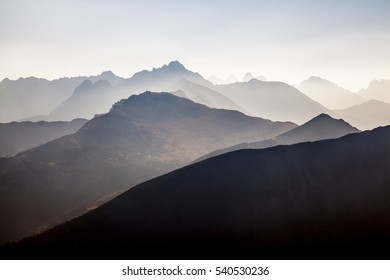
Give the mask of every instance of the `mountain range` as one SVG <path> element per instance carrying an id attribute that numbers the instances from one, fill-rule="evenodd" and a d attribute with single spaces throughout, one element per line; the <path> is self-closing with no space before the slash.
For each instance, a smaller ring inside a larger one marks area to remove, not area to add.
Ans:
<path id="1" fill-rule="evenodd" d="M 360 95 L 349 91 L 331 82 L 321 78 L 312 76 L 307 80 L 303 81 L 299 86 L 298 89 L 311 98 L 316 101 L 323 105 L 329 109 L 334 110 L 338 110 L 347 108 L 362 103 L 367 100 Z"/>
<path id="2" fill-rule="evenodd" d="M 241 150 L 208 159 L 185 167 L 139 185 L 91 212 L 37 236 L 1 249 L 3 256 L 18 258 L 51 258 L 106 259 L 108 255 L 126 259 L 176 259 L 180 258 L 223 259 L 227 258 L 260 259 L 379 259 L 389 248 L 390 222 L 388 216 L 390 209 L 390 177 L 388 171 L 390 164 L 390 126 L 367 132 L 348 135 L 338 139 L 313 142 L 255 150 Z"/>
<path id="3" fill-rule="evenodd" d="M 175 91 L 170 91 L 171 93 L 180 97 L 186 98 L 193 101 L 193 102 L 202 104 L 212 108 L 226 109 L 239 111 L 247 114 L 246 110 L 239 106 L 224 95 L 216 91 L 204 86 L 191 82 L 184 79 L 170 87 Z"/>
<path id="4" fill-rule="evenodd" d="M 114 85 L 109 81 L 103 79 L 93 82 L 89 80 L 85 80 L 74 90 L 72 95 L 49 114 L 45 119 L 52 120 L 70 120 L 76 118 L 85 118 L 89 119 L 93 118 L 95 114 L 100 114 L 108 112 L 112 105 L 116 102 L 131 95 L 146 91 L 154 90 L 159 91 L 171 91 L 173 86 L 178 84 L 183 80 L 195 83 L 200 86 L 204 85 L 211 86 L 210 82 L 204 79 L 197 73 L 187 70 L 183 65 L 176 61 L 173 61 L 168 64 L 150 71 L 145 70 L 136 73 L 130 78 L 126 79 L 122 79 Z M 218 108 L 223 108 L 223 106 L 218 106 Z"/>
<path id="5" fill-rule="evenodd" d="M 184 166 L 199 157 L 212 151 L 244 142 L 258 141 L 270 138 L 296 127 L 292 122 L 281 123 L 247 116 L 237 111 L 214 109 L 168 93 L 156 93 L 146 92 L 139 95 L 133 95 L 116 103 L 107 114 L 97 116 L 84 125 L 76 133 L 62 137 L 40 146 L 20 153 L 12 158 L 0 158 L 0 184 L 2 194 L 0 198 L 0 243 L 36 233 L 95 208 L 133 186 L 147 180 Z"/>
<path id="6" fill-rule="evenodd" d="M 301 124 L 322 113 L 333 114 L 328 109 L 311 99 L 295 88 L 287 84 L 279 82 L 266 82 L 255 79 L 253 79 L 248 82 L 241 82 L 225 85 L 214 86 L 214 89 L 224 94 L 234 102 L 248 111 L 255 116 L 261 116 L 264 118 L 276 121 L 284 121 L 289 120 L 297 124 Z"/>
<path id="7" fill-rule="evenodd" d="M 382 79 L 383 80 L 376 80 L 372 81 L 366 89 L 361 89 L 358 93 L 364 97 L 369 100 L 371 99 L 375 99 L 383 102 L 390 103 L 390 80 L 386 80 Z"/>
<path id="8" fill-rule="evenodd" d="M 350 107 L 343 110 L 338 110 L 334 111 L 337 115 L 341 117 L 347 121 L 351 124 L 363 130 L 368 130 L 373 129 L 380 126 L 385 126 L 390 124 L 390 104 L 388 103 L 372 99 L 361 104 Z"/>
<path id="9" fill-rule="evenodd" d="M 69 121 L 76 118 L 92 119 L 95 115 L 108 112 L 112 105 L 119 100 L 147 90 L 171 92 L 180 96 L 213 108 L 229 109 L 238 110 L 246 114 L 278 121 L 292 121 L 299 124 L 303 124 L 321 113 L 325 113 L 336 118 L 344 118 L 360 129 L 370 129 L 385 124 L 390 124 L 380 111 L 385 107 L 378 105 L 379 117 L 360 114 L 350 117 L 348 113 L 340 112 L 356 105 L 365 106 L 366 100 L 376 99 L 383 102 L 388 102 L 388 80 L 373 81 L 367 89 L 363 89 L 357 93 L 353 93 L 319 77 L 313 77 L 303 82 L 296 88 L 280 82 L 269 82 L 262 76 L 253 79 L 253 75 L 248 72 L 243 78 L 244 82 L 233 82 L 238 80 L 233 77 L 223 85 L 216 85 L 205 79 L 198 73 L 188 70 L 179 61 L 173 61 L 161 67 L 137 72 L 132 77 L 125 79 L 115 75 L 109 70 L 97 76 L 68 78 L 50 81 L 34 78 L 21 79 L 14 81 L 4 79 L 0 84 L 0 121 L 6 122 L 21 120 L 37 121 L 41 120 L 52 121 Z"/>
<path id="10" fill-rule="evenodd" d="M 361 132 L 359 130 L 342 120 L 343 119 L 337 120 L 325 114 L 321 114 L 304 124 L 279 135 L 271 139 L 249 143 L 243 143 L 229 147 L 214 151 L 201 157 L 193 162 L 197 162 L 205 159 L 241 149 L 262 149 L 280 145 L 288 145 L 305 142 L 310 142 L 322 140 L 339 138 L 348 134 Z"/>
<path id="11" fill-rule="evenodd" d="M 0 82 L 0 122 L 6 122 L 17 121 L 23 119 L 38 120 L 42 120 L 44 115 L 48 115 L 55 107 L 59 105 L 72 95 L 73 90 L 85 80 L 87 79 L 93 82 L 103 79 L 108 81 L 113 84 L 118 84 L 121 78 L 116 76 L 110 71 L 106 71 L 99 75 L 95 76 L 85 77 L 62 78 L 51 81 L 45 79 L 41 79 L 33 77 L 25 78 L 21 78 L 14 80 L 5 79 Z M 36 116 L 42 116 L 34 119 L 29 119 Z M 69 120 L 75 119 L 71 117 Z"/>
<path id="12" fill-rule="evenodd" d="M 16 155 L 18 153 L 26 150 L 35 147 L 66 135 L 75 133 L 79 129 L 88 121 L 84 119 L 76 119 L 70 122 L 46 122 L 42 121 L 38 122 L 13 122 L 4 124 L 0 123 L 0 157 L 8 157 Z"/>

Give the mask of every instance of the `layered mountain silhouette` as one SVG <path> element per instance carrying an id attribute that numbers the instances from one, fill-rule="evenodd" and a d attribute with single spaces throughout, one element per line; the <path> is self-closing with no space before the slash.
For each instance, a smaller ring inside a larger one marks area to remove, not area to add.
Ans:
<path id="1" fill-rule="evenodd" d="M 150 71 L 146 70 L 138 72 L 130 78 L 122 80 L 114 86 L 109 82 L 105 80 L 100 80 L 93 83 L 87 80 L 74 90 L 73 94 L 63 103 L 50 113 L 49 120 L 70 120 L 76 118 L 85 118 L 90 119 L 96 114 L 100 114 L 108 112 L 112 105 L 114 103 L 133 94 L 137 94 L 141 92 L 153 90 L 158 91 L 171 91 L 173 86 L 184 80 L 194 83 L 200 86 L 212 86 L 212 84 L 197 73 L 187 70 L 182 64 L 177 61 L 173 61 L 168 64 Z M 215 98 L 211 95 L 210 99 Z"/>
<path id="2" fill-rule="evenodd" d="M 296 259 L 379 259 L 389 248 L 390 222 L 388 216 L 390 209 L 390 176 L 388 170 L 390 163 L 390 126 L 367 132 L 348 135 L 338 139 L 304 143 L 259 150 L 242 150 L 229 153 L 188 166 L 139 185 L 93 211 L 33 238 L 25 240 L 16 245 L 2 248 L 3 256 L 18 258 L 71 258 L 104 259 L 110 258 L 141 259 L 213 258 Z"/>
<path id="3" fill-rule="evenodd" d="M 16 155 L 18 153 L 26 150 L 46 143 L 62 136 L 75 133 L 79 129 L 88 121 L 84 119 L 76 119 L 70 122 L 46 122 L 42 121 L 38 122 L 16 122 L 0 124 L 0 157 L 7 157 Z"/>
<path id="4" fill-rule="evenodd" d="M 329 110 L 320 104 L 311 99 L 295 88 L 284 83 L 278 82 L 266 82 L 253 79 L 247 82 L 215 86 L 215 90 L 224 94 L 237 104 L 256 116 L 260 116 L 267 119 L 281 121 L 289 120 L 295 123 L 302 124 L 322 113 L 332 114 Z"/>
<path id="5" fill-rule="evenodd" d="M 360 90 L 358 93 L 367 99 L 375 99 L 383 102 L 390 103 L 390 80 L 375 80 L 371 82 L 369 86 L 365 89 Z"/>
<path id="6" fill-rule="evenodd" d="M 138 95 L 134 95 L 115 104 L 109 113 L 95 117 L 75 133 L 21 153 L 11 158 L 0 158 L 0 183 L 1 187 L 0 206 L 0 242 L 13 240 L 37 232 L 86 212 L 111 199 L 130 187 L 185 165 L 208 152 L 240 143 L 258 141 L 276 136 L 295 127 L 293 123 L 277 123 L 258 118 L 250 117 L 236 111 L 213 109 L 167 93 L 155 93 L 148 92 Z"/>
<path id="7" fill-rule="evenodd" d="M 214 151 L 203 156 L 196 160 L 196 162 L 212 157 L 220 155 L 225 153 L 243 149 L 260 149 L 267 148 L 279 145 L 289 145 L 304 142 L 309 142 L 322 140 L 339 138 L 348 134 L 360 132 L 359 130 L 342 120 L 343 119 L 337 120 L 325 114 L 321 114 L 304 124 L 271 139 L 249 143 L 243 143 L 229 147 Z"/>
<path id="8" fill-rule="evenodd" d="M 243 82 L 247 82 L 255 78 L 250 72 L 248 72 L 243 76 L 242 81 Z"/>
<path id="9" fill-rule="evenodd" d="M 363 97 L 355 93 L 353 93 L 331 82 L 326 80 L 319 77 L 312 76 L 307 80 L 303 81 L 299 86 L 299 90 L 300 90 L 308 96 L 326 107 L 333 110 L 340 109 L 345 109 L 345 108 L 360 104 L 366 101 Z"/>
<path id="10" fill-rule="evenodd" d="M 229 84 L 232 83 L 238 82 L 238 78 L 235 75 L 231 74 L 226 79 L 222 79 L 218 77 L 214 76 L 211 76 L 207 79 L 215 85 Z"/>
<path id="11" fill-rule="evenodd" d="M 151 71 L 145 70 L 139 72 L 135 74 L 130 78 L 125 80 L 121 85 L 128 87 L 132 90 L 137 92 L 150 91 L 167 91 L 173 85 L 179 82 L 184 79 L 197 84 L 205 86 L 212 86 L 213 84 L 204 78 L 198 73 L 193 72 L 188 70 L 178 61 L 173 61 L 168 64 L 163 66 L 160 68 L 155 68 Z"/>
<path id="12" fill-rule="evenodd" d="M 244 109 L 239 106 L 224 95 L 218 92 L 207 87 L 196 84 L 187 80 L 181 80 L 180 82 L 170 87 L 175 91 L 171 91 L 172 94 L 194 101 L 195 103 L 199 103 L 207 106 L 213 108 L 225 109 L 234 110 L 240 111 L 244 113 L 248 113 Z"/>
<path id="13" fill-rule="evenodd" d="M 369 130 L 381 126 L 385 126 L 390 125 L 390 104 L 376 100 L 370 100 L 364 103 L 342 110 L 338 110 L 334 112 L 343 118 L 353 125 L 363 130 Z"/>
<path id="14" fill-rule="evenodd" d="M 120 82 L 121 78 L 114 75 L 111 71 L 108 71 L 96 76 L 86 77 L 62 78 L 51 81 L 45 79 L 41 79 L 33 77 L 25 78 L 21 78 L 15 81 L 6 79 L 0 82 L 0 122 L 4 123 L 14 121 L 25 119 L 36 120 L 34 121 L 45 119 L 48 114 L 55 108 L 72 95 L 73 90 L 85 80 L 88 79 L 95 82 L 101 79 L 106 80 L 115 85 Z M 40 117 L 33 118 L 35 115 Z"/>
<path id="15" fill-rule="evenodd" d="M 348 134 L 356 133 L 360 131 L 348 123 L 341 119 L 335 119 L 325 114 L 321 114 L 308 122 L 300 126 L 282 134 L 274 138 L 279 142 L 285 145 L 299 143 L 301 142 L 314 141 L 339 138 Z"/>
<path id="16" fill-rule="evenodd" d="M 121 95 L 114 92 L 114 88 L 107 80 L 100 80 L 93 83 L 89 80 L 85 80 L 75 89 L 71 97 L 70 97 L 59 106 L 52 111 L 49 116 L 49 119 L 60 120 L 67 120 L 72 119 L 75 117 L 91 119 L 96 113 L 106 113 L 109 109 L 109 104 L 113 104 L 117 101 L 121 99 Z"/>

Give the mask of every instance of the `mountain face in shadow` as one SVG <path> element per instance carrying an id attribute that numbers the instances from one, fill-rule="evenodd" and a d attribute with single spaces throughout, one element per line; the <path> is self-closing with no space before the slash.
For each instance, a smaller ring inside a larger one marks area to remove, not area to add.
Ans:
<path id="1" fill-rule="evenodd" d="M 357 94 L 351 92 L 331 82 L 321 78 L 314 76 L 304 81 L 299 85 L 299 89 L 305 94 L 314 100 L 318 102 L 328 108 L 332 110 L 342 109 L 363 103 L 366 100 L 361 96 Z"/>
<path id="2" fill-rule="evenodd" d="M 0 200 L 0 242 L 12 240 L 37 232 L 86 212 L 111 199 L 130 187 L 185 165 L 204 154 L 221 148 L 247 141 L 256 141 L 276 136 L 295 127 L 293 123 L 277 123 L 258 118 L 249 117 L 237 111 L 213 109 L 167 93 L 152 93 L 148 92 L 125 99 L 114 105 L 109 113 L 95 117 L 75 133 L 55 140 L 10 158 L 0 158 L 0 184 L 2 193 Z"/>
<path id="3" fill-rule="evenodd" d="M 139 185 L 93 211 L 31 239 L 25 240 L 17 245 L 2 248 L 3 255 L 19 258 L 70 258 L 105 259 L 109 258 L 140 259 L 180 258 L 255 259 L 376 259 L 389 249 L 390 223 L 388 216 L 390 209 L 390 126 L 367 132 L 349 135 L 338 139 L 281 146 L 260 150 L 242 150 L 209 159 L 183 168 Z"/>
<path id="4" fill-rule="evenodd" d="M 332 114 L 330 111 L 318 103 L 314 101 L 293 87 L 280 82 L 265 82 L 254 79 L 248 81 L 250 82 L 215 86 L 214 89 L 224 94 L 237 104 L 256 116 L 278 121 L 287 120 L 300 124 L 304 123 L 316 116 L 322 113 Z"/>
<path id="5" fill-rule="evenodd" d="M 80 128 L 88 121 L 84 119 L 76 119 L 70 122 L 16 122 L 0 124 L 0 157 L 7 157 L 16 155 L 18 153 L 26 150 L 46 143 L 62 136 L 75 133 Z"/>
<path id="6" fill-rule="evenodd" d="M 207 106 L 213 108 L 225 109 L 232 110 L 236 110 L 244 113 L 248 113 L 244 109 L 239 106 L 224 95 L 209 88 L 204 86 L 202 86 L 186 80 L 181 80 L 180 82 L 170 87 L 175 91 L 171 91 L 172 94 L 194 101 L 195 103 L 199 103 Z"/>
<path id="7" fill-rule="evenodd" d="M 376 128 L 382 126 L 390 125 L 390 104 L 376 100 L 370 100 L 363 103 L 343 110 L 339 110 L 335 111 L 335 113 L 346 120 L 353 125 L 363 130 L 368 130 Z"/>
<path id="8" fill-rule="evenodd" d="M 110 71 L 106 71 L 99 75 L 88 77 L 84 77 L 62 78 L 51 81 L 45 79 L 41 79 L 33 77 L 27 78 L 21 78 L 15 81 L 6 79 L 0 82 L 0 122 L 6 122 L 17 121 L 23 119 L 28 119 L 38 115 L 42 116 L 33 120 L 38 120 L 45 119 L 44 115 L 48 115 L 52 110 L 72 95 L 73 90 L 85 80 L 88 79 L 93 82 L 104 79 L 113 84 L 118 84 L 121 78 L 116 76 Z"/>
<path id="9" fill-rule="evenodd" d="M 325 114 L 321 114 L 306 123 L 271 139 L 249 143 L 243 143 L 229 147 L 214 151 L 203 156 L 196 160 L 196 162 L 212 157 L 224 154 L 228 152 L 244 149 L 262 149 L 280 145 L 288 145 L 305 142 L 310 142 L 322 140 L 339 138 L 348 134 L 361 132 L 359 130 L 342 120 L 337 120 Z"/>
<path id="10" fill-rule="evenodd" d="M 348 123 L 341 119 L 337 120 L 325 114 L 321 114 L 308 122 L 300 126 L 282 134 L 274 138 L 279 142 L 285 145 L 298 143 L 303 142 L 324 140 L 329 139 L 334 139 L 339 138 L 348 134 L 356 133 L 360 131 Z"/>
<path id="11" fill-rule="evenodd" d="M 390 103 L 390 80 L 375 80 L 371 82 L 369 86 L 365 89 L 360 90 L 358 93 L 364 97 L 369 100 L 374 99 L 378 100 L 383 102 Z"/>

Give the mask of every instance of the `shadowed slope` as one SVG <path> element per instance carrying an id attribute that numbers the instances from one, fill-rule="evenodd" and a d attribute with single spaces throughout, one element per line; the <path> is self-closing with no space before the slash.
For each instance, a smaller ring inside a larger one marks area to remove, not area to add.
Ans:
<path id="1" fill-rule="evenodd" d="M 144 181 L 183 166 L 202 155 L 217 149 L 247 141 L 255 141 L 275 136 L 297 126 L 291 123 L 276 123 L 258 118 L 253 118 L 236 111 L 213 109 L 167 93 L 148 93 L 132 96 L 115 104 L 109 113 L 97 117 L 88 122 L 76 133 L 56 140 L 19 154 L 11 159 L 0 159 L 0 184 L 1 188 L 0 205 L 0 242 L 19 238 L 74 217 L 94 208 L 129 188 Z"/>
<path id="2" fill-rule="evenodd" d="M 390 222 L 388 215 L 390 208 L 390 127 L 349 135 L 339 139 L 276 147 L 262 150 L 243 150 L 230 153 L 191 165 L 137 186 L 92 212 L 12 247 L 2 248 L 7 255 L 13 252 L 15 257 L 94 258 L 124 258 L 128 259 L 185 258 L 254 258 L 259 259 L 302 258 L 306 259 L 319 258 L 377 258 L 381 256 L 378 248 L 386 252 L 390 247 Z M 98 252 L 90 250 L 99 247 Z"/>
<path id="3" fill-rule="evenodd" d="M 360 131 L 358 130 L 342 120 L 337 120 L 325 114 L 321 114 L 304 124 L 280 135 L 272 139 L 249 143 L 243 143 L 229 147 L 214 151 L 201 157 L 194 162 L 196 162 L 225 153 L 242 149 L 260 149 L 267 148 L 279 145 L 287 145 L 311 141 L 315 141 L 338 138 L 351 133 L 356 133 Z"/>
<path id="4" fill-rule="evenodd" d="M 0 124 L 0 157 L 5 156 L 13 156 L 18 153 L 37 146 L 46 143 L 62 136 L 74 133 L 88 121 L 84 119 L 76 119 L 70 122 L 16 122 Z"/>

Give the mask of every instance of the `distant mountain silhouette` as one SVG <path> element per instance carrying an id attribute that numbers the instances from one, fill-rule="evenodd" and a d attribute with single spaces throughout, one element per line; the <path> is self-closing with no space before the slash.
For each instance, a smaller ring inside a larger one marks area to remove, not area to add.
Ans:
<path id="1" fill-rule="evenodd" d="M 249 72 L 245 74 L 242 79 L 242 82 L 247 82 L 255 78 L 250 72 Z"/>
<path id="2" fill-rule="evenodd" d="M 0 84 L 0 122 L 5 122 L 18 121 L 24 119 L 28 119 L 38 115 L 43 116 L 33 120 L 40 120 L 45 119 L 44 115 L 47 115 L 56 107 L 72 95 L 73 90 L 87 78 L 93 82 L 103 79 L 110 81 L 113 84 L 117 84 L 122 79 L 114 75 L 111 71 L 108 71 L 96 76 L 86 77 L 62 78 L 51 81 L 45 79 L 41 79 L 33 77 L 27 78 L 21 78 L 15 81 L 7 79 L 4 79 Z"/>
<path id="3" fill-rule="evenodd" d="M 236 110 L 244 113 L 248 113 L 244 109 L 239 106 L 224 95 L 211 89 L 207 87 L 196 84 L 187 80 L 182 80 L 176 84 L 171 87 L 174 91 L 170 92 L 174 94 L 191 100 L 195 102 L 195 103 L 199 103 L 207 106 L 213 108 Z M 178 90 L 182 93 L 177 92 Z"/>
<path id="4" fill-rule="evenodd" d="M 344 109 L 348 107 L 363 103 L 365 100 L 363 97 L 355 93 L 353 93 L 331 82 L 321 78 L 312 76 L 307 80 L 303 81 L 298 88 L 300 90 L 308 96 L 319 103 L 328 108 L 333 110 L 338 109 Z"/>
<path id="5" fill-rule="evenodd" d="M 333 118 L 326 114 L 321 114 L 308 122 L 300 126 L 282 134 L 274 138 L 281 143 L 286 144 L 293 144 L 303 142 L 312 141 L 316 141 L 330 139 L 334 139 L 339 138 L 348 134 L 356 133 L 360 131 L 348 123 L 341 119 L 337 120 Z"/>
<path id="6" fill-rule="evenodd" d="M 226 79 L 222 79 L 218 77 L 214 76 L 211 76 L 207 79 L 215 85 L 220 85 L 233 83 L 238 82 L 238 78 L 235 75 L 231 74 Z"/>
<path id="7" fill-rule="evenodd" d="M 287 145 L 305 142 L 339 138 L 348 134 L 360 132 L 359 130 L 342 120 L 337 120 L 325 114 L 321 114 L 306 123 L 271 139 L 249 143 L 243 143 L 229 147 L 214 151 L 203 156 L 196 160 L 196 162 L 212 157 L 220 155 L 225 153 L 243 149 L 260 149 L 267 148 L 279 145 Z"/>
<path id="8" fill-rule="evenodd" d="M 89 80 L 85 80 L 74 90 L 73 95 L 52 111 L 48 118 L 54 120 L 68 120 L 77 117 L 91 119 L 96 113 L 106 113 L 109 109 L 108 104 L 113 104 L 120 99 L 121 95 L 113 94 L 114 87 L 106 80 L 100 80 L 93 83 Z"/>
<path id="9" fill-rule="evenodd" d="M 264 76 L 263 75 L 256 77 L 253 76 L 252 73 L 249 72 L 247 73 L 243 76 L 242 82 L 249 82 L 250 80 L 255 79 L 262 81 L 268 81 L 268 79 Z"/>
<path id="10" fill-rule="evenodd" d="M 207 80 L 208 80 L 212 83 L 216 85 L 223 84 L 227 83 L 226 82 L 226 81 L 220 78 L 213 75 L 207 78 Z"/>
<path id="11" fill-rule="evenodd" d="M 150 91 L 167 91 L 173 85 L 179 82 L 184 79 L 197 84 L 204 86 L 212 86 L 213 84 L 204 78 L 198 73 L 193 72 L 186 69 L 180 62 L 176 61 L 172 61 L 167 65 L 165 65 L 160 68 L 155 68 L 151 71 L 144 70 L 139 72 L 135 74 L 130 78 L 125 80 L 122 84 L 122 86 L 125 86 L 131 89 L 132 91 L 141 92 L 149 90 Z"/>
<path id="12" fill-rule="evenodd" d="M 383 102 L 375 100 L 370 100 L 364 103 L 342 110 L 338 110 L 334 112 L 353 125 L 363 130 L 369 130 L 377 127 L 382 126 L 390 125 L 390 104 Z"/>
<path id="13" fill-rule="evenodd" d="M 46 143 L 62 136 L 75 133 L 79 129 L 88 121 L 84 119 L 76 119 L 70 122 L 46 122 L 42 121 L 38 122 L 16 122 L 0 124 L 0 157 L 7 157 L 16 155 L 18 153 L 26 150 Z"/>
<path id="14" fill-rule="evenodd" d="M 111 259 L 181 259 L 225 259 L 377 259 L 387 255 L 389 248 L 390 225 L 388 215 L 390 208 L 390 176 L 388 170 L 390 163 L 390 126 L 367 132 L 349 135 L 335 140 L 327 140 L 259 150 L 242 150 L 209 159 L 183 168 L 139 185 L 93 211 L 33 238 L 25 240 L 16 245 L 1 248 L 2 256 L 17 258 L 32 258 Z"/>
<path id="15" fill-rule="evenodd" d="M 151 71 L 146 70 L 138 72 L 128 79 L 123 79 L 115 86 L 110 86 L 110 83 L 104 80 L 93 83 L 85 81 L 75 90 L 72 96 L 50 113 L 49 120 L 69 120 L 80 117 L 90 119 L 96 114 L 107 113 L 114 103 L 133 94 L 137 94 L 146 91 L 170 91 L 173 85 L 177 84 L 184 79 L 191 82 L 204 86 L 214 86 L 197 73 L 192 72 L 186 69 L 179 61 L 174 61 L 159 68 L 155 68 Z"/>
<path id="16" fill-rule="evenodd" d="M 370 85 L 366 88 L 368 89 L 363 89 L 358 92 L 358 94 L 370 100 L 370 99 L 374 99 L 388 103 L 390 103 L 390 80 L 375 80 L 370 83 Z"/>
<path id="17" fill-rule="evenodd" d="M 257 76 L 256 79 L 262 81 L 269 81 L 265 76 L 261 75 L 262 76 Z"/>
<path id="18" fill-rule="evenodd" d="M 147 93 L 132 96 L 119 102 L 113 106 L 109 113 L 95 117 L 74 134 L 62 137 L 33 149 L 23 152 L 12 158 L 0 158 L 0 184 L 1 188 L 0 205 L 0 242 L 12 240 L 34 233 L 79 215 L 105 202 L 131 187 L 142 182 L 188 164 L 202 155 L 217 149 L 248 141 L 252 142 L 276 136 L 295 127 L 293 123 L 277 123 L 258 118 L 249 117 L 236 111 L 213 109 L 167 93 Z M 88 87 L 92 86 L 87 82 L 83 86 Z"/>
<path id="19" fill-rule="evenodd" d="M 254 79 L 248 81 L 250 82 L 215 86 L 213 89 L 224 94 L 237 104 L 256 116 L 272 120 L 285 121 L 286 119 L 295 123 L 301 124 L 322 113 L 331 114 L 331 112 L 320 104 L 314 101 L 292 86 L 279 82 L 265 82 Z"/>

